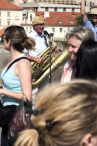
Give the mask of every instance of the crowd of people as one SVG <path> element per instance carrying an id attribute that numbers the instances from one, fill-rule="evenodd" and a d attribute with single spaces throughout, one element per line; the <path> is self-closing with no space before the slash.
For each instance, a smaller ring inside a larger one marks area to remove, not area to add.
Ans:
<path id="1" fill-rule="evenodd" d="M 4 69 L 1 74 L 2 84 L 3 84 L 0 88 L 0 95 L 2 95 L 2 106 L 4 107 L 12 105 L 18 106 L 23 95 L 25 95 L 24 100 L 26 103 L 26 97 L 32 103 L 34 97 L 34 109 L 32 106 L 32 113 L 30 118 L 30 122 L 29 129 L 24 130 L 19 133 L 17 138 L 13 146 L 97 146 L 97 82 L 96 84 L 97 76 L 97 54 L 96 29 L 96 15 L 93 9 L 89 15 L 92 19 L 92 22 L 89 21 L 86 15 L 84 6 L 85 0 L 82 0 L 81 9 L 82 18 L 83 22 L 81 23 L 86 26 L 79 26 L 72 29 L 66 34 L 66 37 L 68 45 L 68 51 L 71 55 L 69 60 L 65 63 L 63 72 L 59 83 L 54 84 L 50 84 L 49 76 L 38 86 L 32 87 L 32 75 L 31 61 L 41 64 L 44 62 L 44 58 L 37 56 L 40 54 L 50 45 L 46 37 L 43 33 L 45 20 L 39 16 L 35 16 L 32 21 L 33 31 L 27 36 L 25 31 L 23 27 L 15 25 L 10 26 L 5 29 L 4 36 L 4 41 L 5 49 L 9 51 L 11 55 L 11 60 Z M 7 131 L 1 133 L 1 146 L 10 146 L 7 140 L 8 138 Z M 55 49 L 55 53 L 59 53 L 59 49 L 57 46 Z M 0 122 L 2 118 L 0 115 Z"/>

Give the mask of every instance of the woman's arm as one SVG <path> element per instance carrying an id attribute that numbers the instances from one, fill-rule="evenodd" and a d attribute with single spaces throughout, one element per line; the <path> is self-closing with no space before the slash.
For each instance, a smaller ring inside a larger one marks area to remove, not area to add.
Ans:
<path id="1" fill-rule="evenodd" d="M 81 16 L 84 23 L 86 22 L 87 17 L 85 11 L 85 0 L 81 0 Z"/>
<path id="2" fill-rule="evenodd" d="M 20 80 L 22 91 L 27 97 L 29 101 L 30 99 L 31 101 L 32 95 L 32 70 L 30 62 L 26 60 L 21 60 L 20 63 L 18 63 L 17 69 L 19 78 Z"/>
<path id="3" fill-rule="evenodd" d="M 15 92 L 1 88 L 0 90 L 0 94 L 5 94 L 5 95 L 14 99 L 16 99 L 20 100 L 21 99 L 23 94 L 21 92 L 19 93 L 20 92 Z M 24 98 L 24 100 L 25 100 L 25 99 Z"/>
<path id="4" fill-rule="evenodd" d="M 22 91 L 21 93 L 17 92 L 15 92 L 8 90 L 4 89 L 0 89 L 0 94 L 4 94 L 14 99 L 20 100 L 22 98 L 22 94 L 23 92 L 26 96 L 28 100 L 31 100 L 32 94 L 32 87 L 31 78 L 32 74 L 31 67 L 30 63 L 26 60 L 23 60 L 19 61 L 19 63 L 15 66 L 14 70 L 15 74 L 19 77 L 22 90 Z M 24 100 L 26 100 L 25 98 Z"/>

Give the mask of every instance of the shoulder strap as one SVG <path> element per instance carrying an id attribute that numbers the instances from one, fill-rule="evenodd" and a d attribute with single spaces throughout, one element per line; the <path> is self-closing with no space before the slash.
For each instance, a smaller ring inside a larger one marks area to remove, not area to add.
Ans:
<path id="1" fill-rule="evenodd" d="M 8 70 L 12 65 L 20 60 L 25 59 L 29 61 L 30 63 L 30 60 L 26 57 L 21 57 L 17 59 L 12 62 L 8 67 L 5 73 L 8 71 Z"/>
<path id="2" fill-rule="evenodd" d="M 46 42 L 47 47 L 49 47 L 49 46 L 47 42 L 46 36 L 44 34 L 44 38 Z"/>

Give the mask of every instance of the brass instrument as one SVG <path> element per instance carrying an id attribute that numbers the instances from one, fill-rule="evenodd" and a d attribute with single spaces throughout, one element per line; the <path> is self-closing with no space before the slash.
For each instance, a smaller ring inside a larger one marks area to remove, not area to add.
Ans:
<path id="1" fill-rule="evenodd" d="M 31 61 L 32 69 L 32 85 L 34 86 L 39 85 L 48 75 L 49 77 L 50 71 L 50 52 L 51 54 L 51 72 L 55 71 L 59 66 L 67 60 L 69 59 L 70 55 L 68 52 L 68 46 L 66 42 L 65 47 L 65 49 L 58 55 L 54 52 L 56 47 L 57 47 L 56 43 L 50 38 L 51 43 L 52 42 L 50 47 L 47 48 L 43 53 L 38 56 L 39 57 L 40 57 L 44 58 L 44 62 L 40 65 L 38 63 L 32 62 Z M 51 53 L 50 51 L 51 48 Z"/>

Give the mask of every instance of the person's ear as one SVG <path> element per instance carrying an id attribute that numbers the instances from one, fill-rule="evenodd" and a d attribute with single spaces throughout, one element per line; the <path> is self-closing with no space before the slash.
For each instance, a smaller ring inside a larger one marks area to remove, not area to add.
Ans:
<path id="1" fill-rule="evenodd" d="M 86 134 L 88 135 L 85 135 L 82 141 L 82 146 L 93 146 L 92 137 L 92 135 L 90 134 Z"/>
<path id="2" fill-rule="evenodd" d="M 11 40 L 9 38 L 9 44 L 11 44 Z"/>
<path id="3" fill-rule="evenodd" d="M 9 38 L 8 42 L 7 42 L 10 47 L 11 45 L 11 40 Z"/>

